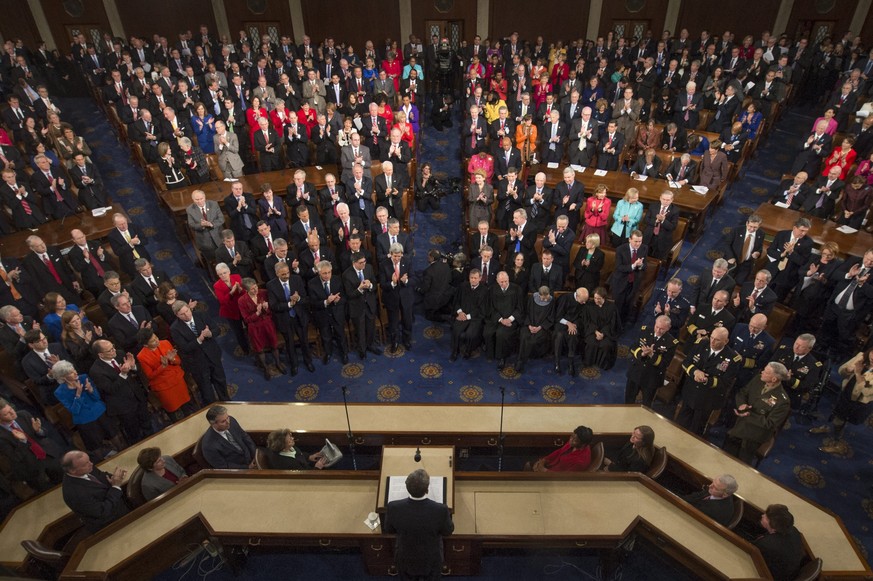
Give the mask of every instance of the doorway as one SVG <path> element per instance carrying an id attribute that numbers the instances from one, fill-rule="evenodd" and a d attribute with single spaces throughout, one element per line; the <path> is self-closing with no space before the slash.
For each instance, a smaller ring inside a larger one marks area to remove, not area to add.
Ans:
<path id="1" fill-rule="evenodd" d="M 623 37 L 629 40 L 635 37 L 639 39 L 643 38 L 647 30 L 649 30 L 651 22 L 650 20 L 614 20 L 612 29 L 614 32 L 616 38 Z"/>
<path id="2" fill-rule="evenodd" d="M 279 29 L 280 31 L 280 23 L 277 21 L 249 21 L 243 23 L 243 29 L 247 32 L 249 37 L 258 46 L 252 46 L 253 53 L 259 52 L 261 38 L 265 35 L 270 36 L 270 42 L 274 45 L 278 45 L 280 38 Z"/>
<path id="3" fill-rule="evenodd" d="M 447 38 L 450 46 L 452 50 L 457 51 L 462 40 L 464 40 L 464 20 L 427 20 L 425 23 L 426 34 L 423 40 L 424 44 L 429 44 L 430 38 L 434 35 L 438 35 L 440 39 Z"/>

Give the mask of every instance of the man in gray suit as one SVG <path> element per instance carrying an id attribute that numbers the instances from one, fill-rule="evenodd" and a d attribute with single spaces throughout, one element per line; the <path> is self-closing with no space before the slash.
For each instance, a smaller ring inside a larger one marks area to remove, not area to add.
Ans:
<path id="1" fill-rule="evenodd" d="M 369 148 L 362 145 L 360 135 L 354 132 L 351 137 L 351 144 L 343 147 L 341 153 L 341 166 L 342 168 L 341 181 L 345 182 L 353 177 L 353 167 L 356 163 L 362 165 L 365 177 L 371 178 L 371 170 L 372 160 Z"/>
<path id="2" fill-rule="evenodd" d="M 387 78 L 387 74 L 384 70 L 380 70 L 378 77 L 374 82 L 372 92 L 372 94 L 374 101 L 381 95 L 385 98 L 387 103 L 391 106 L 394 106 L 396 92 L 393 80 Z"/>
<path id="3" fill-rule="evenodd" d="M 307 80 L 303 82 L 302 91 L 304 99 L 308 100 L 312 108 L 316 109 L 318 114 L 326 114 L 326 90 L 323 81 L 316 78 L 316 70 L 310 69 L 307 74 Z"/>
<path id="4" fill-rule="evenodd" d="M 224 216 L 217 202 L 206 200 L 205 193 L 201 190 L 194 190 L 191 195 L 192 203 L 186 210 L 187 220 L 188 225 L 194 234 L 195 245 L 209 262 L 215 260 L 215 250 L 222 245 L 220 234 L 224 223 Z"/>
<path id="5" fill-rule="evenodd" d="M 226 124 L 222 121 L 215 122 L 216 134 L 213 136 L 214 148 L 218 155 L 218 160 L 219 166 L 224 174 L 226 179 L 231 178 L 237 178 L 243 175 L 244 164 L 239 154 L 239 143 L 238 136 L 234 133 L 227 131 Z"/>

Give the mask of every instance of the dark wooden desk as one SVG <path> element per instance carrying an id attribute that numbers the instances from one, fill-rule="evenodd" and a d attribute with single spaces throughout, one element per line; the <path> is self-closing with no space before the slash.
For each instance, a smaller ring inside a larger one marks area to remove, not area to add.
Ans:
<path id="1" fill-rule="evenodd" d="M 0 255 L 6 258 L 22 258 L 30 251 L 25 241 L 29 236 L 34 235 L 40 236 L 48 246 L 55 246 L 62 249 L 74 245 L 70 233 L 74 229 L 80 229 L 85 233 L 89 240 L 98 240 L 106 237 L 114 227 L 113 214 L 118 213 L 127 214 L 120 204 L 116 203 L 103 216 L 95 217 L 89 212 L 79 214 L 60 220 L 53 220 L 42 225 L 36 231 L 24 230 L 0 237 Z"/>
<path id="2" fill-rule="evenodd" d="M 862 257 L 866 251 L 873 248 L 873 235 L 863 230 L 850 234 L 846 234 L 837 230 L 838 225 L 834 222 L 806 215 L 801 212 L 780 207 L 767 203 L 762 203 L 758 208 L 755 213 L 763 218 L 761 227 L 764 232 L 771 236 L 782 230 L 789 230 L 799 218 L 805 217 L 812 223 L 808 235 L 819 245 L 829 241 L 839 244 L 841 256 L 849 256 Z"/>
<path id="3" fill-rule="evenodd" d="M 707 210 L 718 195 L 717 190 L 710 190 L 705 194 L 698 194 L 689 187 L 671 188 L 666 180 L 650 178 L 644 181 L 636 180 L 626 173 L 609 171 L 606 176 L 594 176 L 595 168 L 587 168 L 584 173 L 576 173 L 576 179 L 585 184 L 587 196 L 591 194 L 597 184 L 607 185 L 609 197 L 616 200 L 621 199 L 629 188 L 633 187 L 639 191 L 640 201 L 646 204 L 659 201 L 661 195 L 666 189 L 674 192 L 674 204 L 680 209 L 681 213 L 689 218 L 689 234 L 695 239 L 701 232 Z M 543 172 L 546 176 L 546 184 L 553 188 L 563 180 L 563 167 L 552 169 L 540 165 L 529 169 L 528 177 Z"/>
<path id="4" fill-rule="evenodd" d="M 206 199 L 217 202 L 223 206 L 223 201 L 231 192 L 232 182 L 220 181 L 213 181 L 183 188 L 161 192 L 160 197 L 162 203 L 173 213 L 176 220 L 181 220 L 184 224 L 186 208 L 191 205 L 191 193 L 195 190 L 201 190 L 206 194 Z M 286 187 L 293 182 L 293 176 L 297 169 L 284 169 L 279 171 L 244 175 L 238 180 L 242 183 L 244 191 L 253 195 L 256 200 L 262 197 L 261 184 L 270 183 L 276 195 L 284 195 Z M 306 173 L 306 180 L 314 185 L 316 189 L 325 188 L 325 174 L 332 173 L 339 183 L 340 169 L 337 165 L 325 165 L 318 169 L 314 166 L 302 168 Z"/>

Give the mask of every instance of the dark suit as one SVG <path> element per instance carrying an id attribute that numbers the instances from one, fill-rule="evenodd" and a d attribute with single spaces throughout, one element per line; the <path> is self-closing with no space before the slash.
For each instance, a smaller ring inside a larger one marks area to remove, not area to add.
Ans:
<path id="1" fill-rule="evenodd" d="M 567 128 L 567 124 L 559 120 L 555 129 L 551 121 L 544 123 L 539 134 L 541 163 L 548 163 L 553 162 L 560 163 L 562 159 L 564 150 L 564 144 L 566 140 Z M 554 131 L 557 138 L 557 142 L 550 142 Z"/>
<path id="2" fill-rule="evenodd" d="M 78 201 L 72 192 L 58 169 L 52 167 L 50 170 L 51 180 L 41 171 L 36 171 L 31 178 L 31 185 L 34 191 L 42 197 L 44 210 L 53 220 L 75 215 L 78 207 Z M 59 180 L 64 180 L 63 187 Z"/>
<path id="3" fill-rule="evenodd" d="M 136 326 L 128 319 L 117 311 L 109 318 L 108 327 L 108 332 L 124 350 L 132 352 L 138 347 L 137 334 L 143 322 L 147 322 L 152 323 L 152 316 L 146 308 L 138 304 L 133 306 L 130 313 L 137 322 Z"/>
<path id="4" fill-rule="evenodd" d="M 231 249 L 223 244 L 218 247 L 215 252 L 215 258 L 217 262 L 224 262 L 228 267 L 232 274 L 238 274 L 244 278 L 250 278 L 254 277 L 254 257 L 248 245 L 237 238 L 234 245 L 233 250 L 234 254 L 231 256 Z M 240 254 L 240 261 L 236 264 L 232 263 L 236 254 Z"/>
<path id="5" fill-rule="evenodd" d="M 138 274 L 132 280 L 128 287 L 131 294 L 137 304 L 146 307 L 153 317 L 158 314 L 157 305 L 157 300 L 155 296 L 155 290 L 161 283 L 170 281 L 168 275 L 161 271 L 153 270 L 152 275 L 155 285 L 154 289 L 150 284 L 142 275 Z"/>
<path id="6" fill-rule="evenodd" d="M 821 161 L 831 152 L 833 140 L 831 136 L 825 133 L 818 137 L 813 133 L 804 140 L 801 150 L 795 158 L 795 161 L 791 169 L 791 173 L 796 175 L 799 171 L 804 171 L 810 176 L 814 176 L 818 174 L 821 165 Z M 810 136 L 813 138 L 812 143 L 806 143 Z"/>
<path id="7" fill-rule="evenodd" d="M 729 261 L 734 260 L 733 266 L 734 270 L 731 274 L 737 284 L 742 284 L 747 279 L 756 260 L 752 255 L 757 252 L 759 256 L 763 248 L 764 232 L 759 229 L 750 235 L 754 237 L 749 244 L 749 259 L 744 261 L 743 250 L 747 233 L 746 225 L 742 225 L 732 229 L 725 239 L 722 250 L 724 259 Z"/>
<path id="8" fill-rule="evenodd" d="M 756 298 L 754 312 L 749 308 L 748 297 L 752 296 L 755 291 L 753 280 L 743 284 L 739 292 L 740 302 L 739 307 L 735 310 L 737 321 L 745 323 L 755 314 L 764 314 L 769 316 L 777 301 L 777 295 L 771 288 L 767 287 L 758 292 L 758 296 Z"/>
<path id="9" fill-rule="evenodd" d="M 672 202 L 667 208 L 664 219 L 657 228 L 658 232 L 655 234 L 656 226 L 656 219 L 661 209 L 661 202 L 653 202 L 649 207 L 646 217 L 646 226 L 644 232 L 644 243 L 649 247 L 652 256 L 660 260 L 666 259 L 666 257 L 673 245 L 673 232 L 678 224 L 680 211 Z"/>
<path id="10" fill-rule="evenodd" d="M 351 266 L 343 271 L 342 278 L 347 301 L 348 317 L 354 324 L 357 351 L 362 358 L 366 350 L 374 346 L 375 320 L 379 315 L 377 295 L 378 283 L 373 265 L 367 264 L 363 269 L 362 274 L 365 280 L 370 282 L 370 289 L 361 289 L 362 282 L 356 269 Z"/>
<path id="11" fill-rule="evenodd" d="M 45 264 L 35 252 L 31 251 L 23 258 L 21 269 L 26 277 L 27 285 L 35 292 L 40 299 L 50 292 L 59 292 L 68 303 L 78 304 L 80 296 L 73 286 L 74 278 L 66 262 L 62 257 L 60 251 L 54 247 L 47 247 L 46 251 L 49 261 L 54 269 L 54 272 Z M 61 279 L 59 284 L 54 273 Z"/>
<path id="12" fill-rule="evenodd" d="M 569 221 L 568 227 L 575 232 L 578 231 L 578 227 L 580 211 L 584 208 L 585 201 L 584 196 L 584 185 L 581 181 L 575 180 L 569 186 L 563 180 L 555 186 L 552 197 L 555 210 L 553 214 L 557 217 L 563 214 L 568 216 Z M 575 205 L 574 209 L 570 209 L 570 205 Z M 563 199 L 568 196 L 566 203 Z M 527 262 L 528 266 L 532 262 Z"/>
<path id="13" fill-rule="evenodd" d="M 726 498 L 718 500 L 713 500 L 709 498 L 710 494 L 708 490 L 702 490 L 695 493 L 681 497 L 687 502 L 716 522 L 726 527 L 731 520 L 733 515 L 735 499 L 732 495 Z"/>
<path id="14" fill-rule="evenodd" d="M 541 286 L 547 286 L 553 294 L 556 291 L 563 290 L 563 285 L 564 273 L 560 265 L 552 264 L 548 273 L 544 273 L 544 268 L 542 263 L 536 263 L 530 267 L 530 278 L 529 287 L 532 292 L 536 293 Z"/>
<path id="15" fill-rule="evenodd" d="M 291 240 L 289 241 L 297 251 L 298 255 L 304 253 L 308 247 L 308 237 L 309 235 L 303 222 L 299 220 L 293 222 L 290 231 Z M 314 229 L 317 231 L 319 240 L 322 247 L 326 247 L 328 240 L 328 233 L 321 221 L 316 213 L 310 212 L 308 224 L 310 233 Z"/>
<path id="16" fill-rule="evenodd" d="M 391 259 L 380 261 L 380 280 L 383 305 L 388 312 L 389 320 L 388 336 L 391 343 L 395 345 L 402 340 L 403 345 L 410 350 L 413 319 L 413 307 L 415 295 L 412 283 L 412 270 L 411 257 L 402 257 L 399 264 L 399 275 L 401 280 L 394 283 L 392 279 L 395 273 L 394 263 Z M 402 280 L 404 276 L 408 277 L 406 281 Z"/>
<path id="17" fill-rule="evenodd" d="M 326 363 L 329 359 L 332 351 L 332 343 L 335 338 L 339 346 L 342 358 L 347 358 L 348 346 L 345 330 L 346 309 L 347 301 L 344 295 L 343 283 L 340 276 L 332 275 L 329 284 L 330 295 L 339 294 L 340 300 L 326 305 L 328 296 L 324 288 L 324 283 L 319 276 L 313 275 L 307 284 L 309 299 L 309 305 L 313 320 L 320 333 L 325 355 L 322 361 Z M 322 260 L 327 259 L 322 250 Z"/>
<path id="18" fill-rule="evenodd" d="M 88 373 L 95 387 L 100 393 L 101 397 L 106 405 L 108 415 L 118 421 L 126 438 L 128 445 L 133 445 L 151 432 L 146 393 L 134 370 L 130 371 L 127 378 L 122 377 L 110 364 L 98 358 L 92 365 Z M 116 358 L 119 368 L 123 362 L 123 358 L 120 353 Z"/>
<path id="19" fill-rule="evenodd" d="M 227 390 L 227 383 L 221 359 L 222 354 L 214 336 L 205 338 L 202 343 L 198 343 L 197 337 L 207 325 L 206 317 L 196 312 L 193 317 L 197 330 L 197 336 L 190 328 L 188 324 L 178 319 L 171 324 L 171 338 L 173 343 L 177 348 L 182 356 L 183 368 L 193 376 L 200 390 L 204 404 L 216 401 L 215 393 L 218 397 L 218 401 L 225 401 L 230 399 Z"/>
<path id="20" fill-rule="evenodd" d="M 311 355 L 309 349 L 307 332 L 309 315 L 307 307 L 307 295 L 305 285 L 302 278 L 298 275 L 292 273 L 288 281 L 288 298 L 286 295 L 283 283 L 275 277 L 267 283 L 268 301 L 276 328 L 283 336 L 288 357 L 292 370 L 298 366 L 294 339 L 294 335 L 298 336 L 296 342 L 300 345 L 304 361 L 307 365 L 311 365 Z M 290 299 L 296 293 L 300 299 L 292 305 Z"/>
<path id="21" fill-rule="evenodd" d="M 418 500 L 408 498 L 387 503 L 385 521 L 382 526 L 383 533 L 397 533 L 394 552 L 397 569 L 404 578 L 429 579 L 439 579 L 443 561 L 443 543 L 441 537 L 450 535 L 454 530 L 454 524 L 447 506 L 428 499 Z"/>
<path id="22" fill-rule="evenodd" d="M 697 181 L 696 177 L 697 169 L 697 162 L 693 160 L 689 160 L 688 164 L 683 168 L 681 163 L 681 159 L 677 157 L 673 160 L 664 173 L 665 177 L 669 176 L 672 177 L 673 181 L 685 180 L 689 181 L 687 185 L 694 185 Z"/>
<path id="23" fill-rule="evenodd" d="M 400 172 L 395 170 L 391 177 L 391 185 L 392 195 L 387 194 L 387 177 L 384 173 L 379 175 L 373 180 L 376 196 L 376 205 L 385 207 L 388 211 L 390 217 L 398 218 L 403 225 L 404 212 L 402 204 L 402 200 L 405 191 L 408 186 L 408 179 Z M 392 191 L 397 190 L 396 196 Z"/>
<path id="24" fill-rule="evenodd" d="M 75 164 L 69 171 L 70 176 L 74 184 L 78 191 L 78 200 L 86 209 L 91 210 L 100 207 L 105 207 L 109 206 L 109 200 L 104 188 L 103 181 L 96 167 L 91 163 L 85 162 L 84 170 Z M 89 184 L 84 183 L 85 178 L 92 180 Z"/>
<path id="25" fill-rule="evenodd" d="M 641 284 L 646 266 L 645 258 L 648 254 L 648 247 L 642 243 L 636 253 L 637 259 L 642 259 L 642 263 L 638 268 L 633 265 L 633 254 L 629 244 L 625 242 L 615 250 L 615 267 L 610 280 L 610 290 L 616 306 L 620 322 L 623 323 L 627 320 L 629 313 Z"/>
<path id="26" fill-rule="evenodd" d="M 132 277 L 138 275 L 134 263 L 138 256 L 140 258 L 151 259 L 150 255 L 145 247 L 146 239 L 132 224 L 128 224 L 128 232 L 131 239 L 139 237 L 140 244 L 133 246 L 127 242 L 124 235 L 115 227 L 108 233 L 107 237 L 113 252 L 118 258 L 122 268 L 126 273 Z"/>
<path id="27" fill-rule="evenodd" d="M 233 417 L 230 417 L 228 431 L 236 444 L 236 447 L 228 441 L 226 437 L 210 427 L 201 438 L 200 442 L 201 450 L 204 458 L 211 468 L 218 469 L 245 469 L 249 468 L 256 454 L 256 447 L 252 439 Z"/>
<path id="28" fill-rule="evenodd" d="M 48 219 L 41 209 L 41 205 L 39 197 L 34 194 L 29 186 L 21 184 L 27 192 L 27 195 L 20 199 L 15 195 L 11 195 L 6 198 L 6 205 L 9 206 L 12 212 L 12 222 L 16 229 L 35 229 L 48 221 Z"/>
<path id="29" fill-rule="evenodd" d="M 390 253 L 390 233 L 379 234 L 376 238 L 376 257 L 378 261 L 384 260 Z M 412 244 L 412 239 L 410 235 L 400 231 L 396 236 L 397 243 L 403 246 L 404 257 L 411 260 L 413 251 Z"/>
<path id="30" fill-rule="evenodd" d="M 787 291 L 796 284 L 798 270 L 808 262 L 813 248 L 813 241 L 808 235 L 797 241 L 792 252 L 785 257 L 787 261 L 784 267 L 780 269 L 785 245 L 791 240 L 792 230 L 783 230 L 776 234 L 767 250 L 767 262 L 764 268 L 768 270 L 772 275 L 770 286 L 781 299 Z"/>
<path id="31" fill-rule="evenodd" d="M 701 274 L 697 285 L 693 285 L 693 289 L 688 293 L 687 298 L 690 304 L 698 309 L 702 309 L 711 305 L 712 299 L 716 292 L 723 290 L 728 292 L 729 298 L 731 298 L 736 283 L 730 275 L 726 274 L 720 279 L 717 284 L 713 285 L 713 278 L 711 270 Z"/>
<path id="32" fill-rule="evenodd" d="M 121 488 L 110 485 L 107 474 L 94 467 L 90 475 L 95 478 L 96 482 L 86 479 L 65 474 L 62 483 L 62 492 L 64 501 L 71 510 L 79 516 L 88 532 L 92 533 L 96 532 L 129 512 Z"/>
<path id="33" fill-rule="evenodd" d="M 814 184 L 803 198 L 795 198 L 791 206 L 792 209 L 798 209 L 803 212 L 819 218 L 827 219 L 833 214 L 836 201 L 841 195 L 845 184 L 842 180 L 838 179 L 833 182 L 827 190 L 823 189 L 828 185 L 829 178 L 825 176 L 818 176 Z"/>
<path id="34" fill-rule="evenodd" d="M 230 227 L 233 231 L 236 239 L 246 242 L 254 235 L 255 229 L 255 225 L 258 221 L 257 208 L 252 194 L 243 192 L 242 196 L 245 201 L 242 209 L 238 209 L 239 203 L 236 198 L 232 193 L 225 198 L 223 202 L 224 209 L 228 216 L 230 223 Z"/>
<path id="35" fill-rule="evenodd" d="M 83 250 L 78 245 L 74 245 L 68 253 L 67 257 L 73 270 L 79 273 L 81 277 L 85 288 L 95 296 L 98 296 L 104 288 L 103 279 L 103 274 L 109 266 L 105 259 L 106 256 L 104 252 L 102 260 L 98 255 L 98 249 L 102 247 L 98 242 L 93 240 L 86 243 L 89 255 L 89 259 L 85 258 Z"/>
<path id="36" fill-rule="evenodd" d="M 598 147 L 598 161 L 597 165 L 598 169 L 604 169 L 610 171 L 617 171 L 619 158 L 624 148 L 625 137 L 617 128 L 611 139 L 608 132 L 604 132 L 602 136 L 600 145 Z"/>
<path id="37" fill-rule="evenodd" d="M 57 389 L 57 382 L 52 378 L 47 376 L 49 369 L 48 363 L 39 355 L 34 351 L 28 349 L 21 359 L 21 366 L 27 379 L 32 381 L 39 388 L 39 393 L 45 403 L 51 405 L 58 402 L 53 392 Z M 71 357 L 60 343 L 49 343 L 47 350 L 49 354 L 57 356 L 59 360 L 73 361 Z"/>
<path id="38" fill-rule="evenodd" d="M 0 428 L 0 455 L 8 459 L 11 463 L 11 472 L 7 475 L 10 480 L 24 482 L 32 488 L 41 492 L 47 489 L 53 484 L 61 481 L 63 474 L 59 461 L 62 454 L 61 447 L 46 434 L 45 430 L 41 428 L 41 434 L 34 431 L 32 424 L 32 417 L 27 411 L 18 411 L 15 422 L 20 430 L 25 434 L 28 442 L 23 442 L 13 435 L 11 430 Z M 41 447 L 45 453 L 45 458 L 39 460 L 31 448 L 32 441 Z"/>
<path id="39" fill-rule="evenodd" d="M 631 168 L 631 172 L 642 176 L 646 176 L 654 178 L 658 178 L 660 175 L 661 161 L 659 157 L 655 156 L 649 166 L 647 163 L 645 156 L 639 156 Z"/>
<path id="40" fill-rule="evenodd" d="M 260 129 L 254 132 L 253 138 L 255 151 L 259 153 L 259 167 L 261 172 L 268 172 L 282 169 L 281 155 L 282 149 L 282 137 L 276 132 L 274 128 L 268 125 L 268 137 L 265 137 L 264 132 Z M 268 145 L 272 146 L 272 151 L 267 150 Z"/>

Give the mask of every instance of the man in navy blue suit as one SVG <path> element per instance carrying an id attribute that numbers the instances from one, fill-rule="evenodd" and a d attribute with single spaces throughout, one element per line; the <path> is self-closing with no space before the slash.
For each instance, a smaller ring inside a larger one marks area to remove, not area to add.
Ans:
<path id="1" fill-rule="evenodd" d="M 387 504 L 385 521 L 382 527 L 384 533 L 397 535 L 394 554 L 396 566 L 402 578 L 435 581 L 440 579 L 443 560 L 443 537 L 452 534 L 454 527 L 450 512 L 447 506 L 427 498 L 430 480 L 428 473 L 421 468 L 408 475 L 405 484 L 410 498 L 392 501 Z"/>

